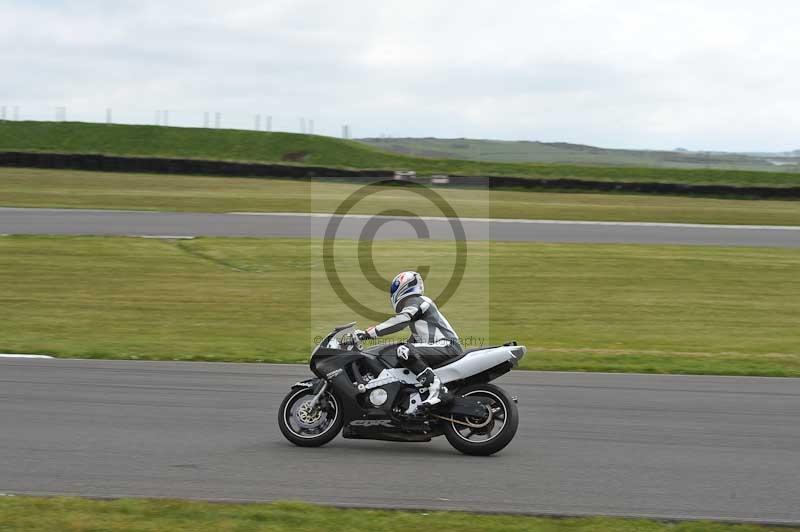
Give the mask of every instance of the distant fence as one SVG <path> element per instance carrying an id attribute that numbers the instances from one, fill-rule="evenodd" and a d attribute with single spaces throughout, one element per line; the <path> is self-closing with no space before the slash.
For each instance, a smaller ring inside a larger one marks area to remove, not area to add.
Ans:
<path id="1" fill-rule="evenodd" d="M 369 182 L 379 179 L 393 179 L 396 172 L 389 170 L 356 170 L 315 166 L 310 166 L 146 157 L 130 157 L 89 154 L 68 154 L 29 152 L 0 152 L 0 166 L 118 172 L 127 172 L 271 178 L 310 179 L 328 179 L 353 182 Z M 499 176 L 482 177 L 450 175 L 448 187 L 485 187 L 487 183 L 493 189 L 522 189 L 564 191 L 585 191 L 680 195 L 691 195 L 738 198 L 781 199 L 800 199 L 800 187 L 776 187 L 684 184 L 674 183 L 597 181 L 561 178 L 557 179 L 511 177 Z M 428 183 L 430 178 L 416 176 L 412 181 Z"/>
<path id="2" fill-rule="evenodd" d="M 690 195 L 737 198 L 780 199 L 800 199 L 800 187 L 772 187 L 686 184 L 674 183 L 597 181 L 561 178 L 555 179 L 509 177 L 497 176 L 476 178 L 463 176 L 450 176 L 450 184 L 457 186 L 469 186 L 470 180 L 484 181 L 488 179 L 491 188 L 504 189 L 533 189 L 559 191 L 576 191 L 616 192 L 672 195 Z"/>
<path id="3" fill-rule="evenodd" d="M 27 152 L 0 152 L 0 166 L 82 170 L 116 172 L 125 172 L 227 176 L 248 177 L 313 178 L 317 177 L 358 178 L 362 180 L 392 177 L 393 171 L 353 170 L 326 167 L 218 161 L 210 160 L 114 156 L 94 154 L 70 154 Z"/>

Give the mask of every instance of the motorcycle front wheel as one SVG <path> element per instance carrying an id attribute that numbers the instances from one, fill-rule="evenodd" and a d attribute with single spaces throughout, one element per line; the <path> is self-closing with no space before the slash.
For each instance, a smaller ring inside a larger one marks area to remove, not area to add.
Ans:
<path id="1" fill-rule="evenodd" d="M 478 418 L 459 416 L 452 416 L 449 421 L 443 421 L 443 431 L 446 438 L 453 447 L 464 454 L 486 456 L 496 453 L 506 447 L 512 440 L 516 433 L 519 420 L 517 405 L 509 395 L 501 388 L 488 383 L 469 385 L 455 392 L 460 396 L 478 398 L 486 405 L 487 411 L 486 416 Z"/>
<path id="2" fill-rule="evenodd" d="M 315 396 L 310 388 L 292 390 L 285 398 L 280 405 L 279 414 L 279 427 L 282 433 L 288 440 L 296 445 L 306 447 L 315 447 L 324 445 L 337 436 L 343 426 L 343 420 L 340 405 L 335 396 L 329 391 L 325 392 L 315 408 L 311 408 L 311 400 Z"/>

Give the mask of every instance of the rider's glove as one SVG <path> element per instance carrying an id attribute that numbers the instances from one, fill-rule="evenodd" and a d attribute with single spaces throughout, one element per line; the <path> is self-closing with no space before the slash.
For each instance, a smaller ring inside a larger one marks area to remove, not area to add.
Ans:
<path id="1" fill-rule="evenodd" d="M 374 332 L 374 328 L 371 328 L 366 331 L 360 330 L 356 330 L 355 329 L 354 334 L 359 341 L 362 341 L 374 338 L 376 337 L 372 334 L 369 333 Z"/>

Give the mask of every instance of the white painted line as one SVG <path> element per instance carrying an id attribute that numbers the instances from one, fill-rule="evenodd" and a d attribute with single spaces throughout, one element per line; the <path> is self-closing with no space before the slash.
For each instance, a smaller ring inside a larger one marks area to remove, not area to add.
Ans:
<path id="1" fill-rule="evenodd" d="M 130 236 L 149 239 L 168 239 L 187 240 L 191 240 L 197 238 L 193 236 L 180 236 L 164 235 L 128 235 Z"/>
<path id="2" fill-rule="evenodd" d="M 21 354 L 0 354 L 0 358 L 15 358 L 38 359 L 52 359 L 53 357 L 45 355 Z"/>
<path id="3" fill-rule="evenodd" d="M 179 213 L 185 211 L 170 211 L 148 210 L 109 209 L 95 209 L 73 208 L 49 208 L 27 207 L 0 207 L 0 212 L 23 212 L 38 213 L 44 212 L 55 213 L 71 213 L 108 214 L 122 213 L 141 214 L 170 214 Z"/>
<path id="4" fill-rule="evenodd" d="M 608 226 L 648 227 L 732 229 L 759 230 L 777 230 L 800 231 L 800 226 L 747 225 L 704 224 L 690 223 L 647 222 L 587 221 L 520 219 L 485 218 L 465 218 L 456 218 L 462 222 L 482 222 L 528 224 L 551 225 L 575 225 Z M 350 214 L 343 216 L 325 213 L 293 213 L 271 212 L 229 212 L 225 214 L 253 216 L 282 216 L 320 218 L 330 218 L 335 216 L 343 218 L 360 219 L 385 218 L 402 220 L 407 219 L 419 219 L 427 221 L 449 222 L 451 218 L 426 216 L 414 217 L 386 216 L 355 214 Z"/>
<path id="5" fill-rule="evenodd" d="M 552 225 L 552 224 L 565 225 L 614 226 L 643 227 L 698 228 L 758 230 L 769 230 L 800 231 L 800 226 L 706 224 L 690 223 L 652 222 L 592 221 L 556 220 L 534 219 L 479 218 L 458 217 L 461 222 L 483 222 Z M 294 217 L 329 218 L 335 215 L 330 213 L 265 212 L 238 211 L 222 213 L 208 213 L 167 211 L 131 210 L 99 209 L 72 209 L 5 207 L 0 207 L 0 212 L 40 212 L 108 214 L 125 213 L 148 215 L 146 214 L 165 214 L 169 215 L 194 214 L 215 215 L 219 214 L 253 216 L 275 216 Z M 407 219 L 421 219 L 427 221 L 449 222 L 450 218 L 425 216 L 417 217 L 408 217 L 347 214 L 344 218 L 360 219 L 385 218 L 402 220 Z M 195 237 L 147 236 L 151 238 L 193 238 Z M 127 235 L 131 236 L 143 236 L 141 235 Z"/>
<path id="6" fill-rule="evenodd" d="M 561 370 L 540 370 L 516 369 L 512 371 L 542 375 L 540 376 L 546 376 L 552 374 L 585 376 L 592 375 L 619 376 L 658 377 L 665 377 L 670 378 L 675 377 L 688 378 L 737 379 L 759 379 L 775 381 L 796 381 L 800 382 L 800 378 L 796 377 L 777 377 L 758 375 L 728 375 L 706 374 L 666 373 L 649 373 L 627 372 L 620 371 L 618 372 L 571 371 Z"/>

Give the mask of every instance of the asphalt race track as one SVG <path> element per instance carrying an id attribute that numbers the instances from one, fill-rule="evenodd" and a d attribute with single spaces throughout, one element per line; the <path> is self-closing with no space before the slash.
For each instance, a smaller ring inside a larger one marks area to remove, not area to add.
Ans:
<path id="1" fill-rule="evenodd" d="M 116 235 L 163 236 L 323 237 L 332 216 L 327 214 L 283 213 L 231 213 L 227 214 L 51 209 L 0 208 L 0 234 Z M 800 227 L 748 226 L 723 226 L 717 225 L 517 220 L 461 219 L 466 240 L 479 240 L 561 242 L 725 245 L 750 246 L 800 247 Z M 369 224 L 377 230 L 376 238 L 417 238 L 418 234 L 408 219 L 367 216 L 346 216 L 341 222 L 337 238 L 358 238 Z M 440 218 L 424 218 L 421 237 L 451 241 L 454 233 L 450 221 Z"/>
<path id="2" fill-rule="evenodd" d="M 626 515 L 800 523 L 800 379 L 513 372 L 497 381 L 520 399 L 521 425 L 515 441 L 503 452 L 491 458 L 464 457 L 452 449 L 443 438 L 427 443 L 391 443 L 337 439 L 322 449 L 298 449 L 284 440 L 276 425 L 276 410 L 289 385 L 308 374 L 305 366 L 117 361 L 0 359 L 0 493 L 172 497 L 243 501 L 293 499 L 341 505 L 537 513 Z"/>

